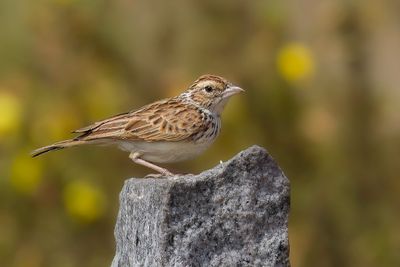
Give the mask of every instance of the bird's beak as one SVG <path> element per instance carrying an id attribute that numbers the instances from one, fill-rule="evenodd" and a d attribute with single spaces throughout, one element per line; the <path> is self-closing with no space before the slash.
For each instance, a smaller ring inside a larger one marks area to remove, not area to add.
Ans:
<path id="1" fill-rule="evenodd" d="M 224 92 L 223 94 L 223 98 L 227 98 L 231 96 L 239 93 L 244 92 L 244 89 L 241 88 L 237 86 L 229 86 Z"/>

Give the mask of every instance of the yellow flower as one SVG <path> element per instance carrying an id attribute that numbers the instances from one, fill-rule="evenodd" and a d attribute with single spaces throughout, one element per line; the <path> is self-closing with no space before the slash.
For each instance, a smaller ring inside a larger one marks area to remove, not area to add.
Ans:
<path id="1" fill-rule="evenodd" d="M 11 168 L 11 172 L 10 183 L 13 188 L 20 193 L 29 195 L 37 191 L 38 188 L 42 181 L 42 172 L 43 168 L 42 164 L 38 161 L 32 160 L 28 153 L 22 153 L 15 158 Z"/>
<path id="2" fill-rule="evenodd" d="M 10 132 L 14 132 L 18 127 L 20 123 L 21 117 L 21 106 L 16 97 L 12 95 L 5 92 L 0 92 L 0 136 L 9 134 Z"/>
<path id="3" fill-rule="evenodd" d="M 64 204 L 67 211 L 70 216 L 74 219 L 81 223 L 90 223 L 95 221 L 103 215 L 105 207 L 105 197 L 102 191 L 101 191 L 88 182 L 75 180 L 66 186 L 63 193 L 64 197 Z"/>
<path id="4" fill-rule="evenodd" d="M 314 59 L 312 53 L 308 48 L 303 45 L 299 43 L 290 43 L 286 45 L 279 51 L 277 61 L 277 65 L 279 73 L 288 81 L 293 82 L 301 80 L 309 77 L 313 74 L 314 70 Z"/>

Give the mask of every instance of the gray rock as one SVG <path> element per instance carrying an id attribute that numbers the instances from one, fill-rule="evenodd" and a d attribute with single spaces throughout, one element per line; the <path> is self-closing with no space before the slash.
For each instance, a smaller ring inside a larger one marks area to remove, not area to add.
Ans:
<path id="1" fill-rule="evenodd" d="M 252 146 L 232 159 L 198 175 L 187 175 L 164 179 L 130 179 L 126 181 L 120 196 L 120 209 L 115 230 L 116 244 L 116 253 L 111 267 L 145 266 L 289 266 L 288 220 L 290 196 L 289 182 L 272 157 L 262 147 Z"/>

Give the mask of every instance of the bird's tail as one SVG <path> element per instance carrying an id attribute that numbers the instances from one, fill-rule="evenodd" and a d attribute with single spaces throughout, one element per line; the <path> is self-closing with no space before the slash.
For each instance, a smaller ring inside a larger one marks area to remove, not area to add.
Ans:
<path id="1" fill-rule="evenodd" d="M 34 157 L 35 157 L 48 152 L 62 149 L 69 147 L 80 145 L 88 143 L 89 142 L 81 140 L 77 140 L 69 139 L 71 140 L 66 140 L 55 143 L 51 145 L 40 148 L 37 149 L 31 152 L 31 156 Z"/>

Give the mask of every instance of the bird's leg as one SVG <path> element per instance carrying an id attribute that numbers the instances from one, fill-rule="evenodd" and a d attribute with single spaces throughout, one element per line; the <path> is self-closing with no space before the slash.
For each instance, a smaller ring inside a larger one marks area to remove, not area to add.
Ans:
<path id="1" fill-rule="evenodd" d="M 152 169 L 158 172 L 163 175 L 169 176 L 173 176 L 173 174 L 166 169 L 158 166 L 154 164 L 144 160 L 140 158 L 140 153 L 136 152 L 132 152 L 129 156 L 130 159 L 134 162 L 141 165 Z"/>

